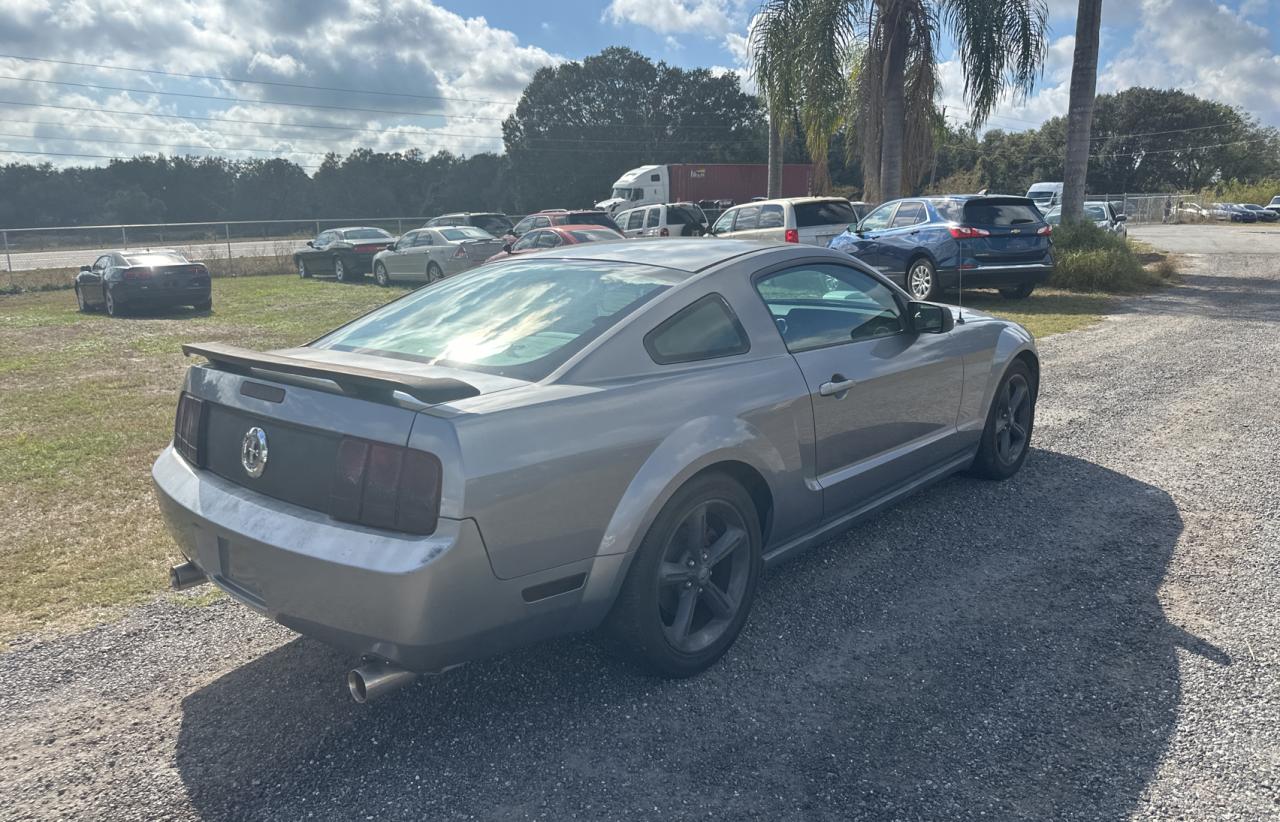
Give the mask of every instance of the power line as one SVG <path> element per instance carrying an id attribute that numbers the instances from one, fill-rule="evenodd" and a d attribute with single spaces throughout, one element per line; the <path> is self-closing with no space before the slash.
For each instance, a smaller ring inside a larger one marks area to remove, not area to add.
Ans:
<path id="1" fill-rule="evenodd" d="M 275 81 L 257 80 L 217 75 L 191 74 L 150 69 L 45 58 L 5 54 L 0 54 L 0 59 L 8 59 L 98 69 L 152 74 L 185 79 L 205 80 L 286 88 L 313 90 L 332 92 L 411 98 L 415 99 L 502 105 L 516 105 L 518 101 L 495 100 L 418 94 L 402 92 L 391 92 L 368 89 L 357 89 Z"/>
<path id="2" fill-rule="evenodd" d="M 89 83 L 0 75 L 1 80 L 63 86 L 139 94 L 159 95 L 226 102 L 236 102 L 257 105 L 280 106 L 394 115 L 401 117 L 438 117 L 448 119 L 470 119 L 503 122 L 506 117 L 492 117 L 470 114 L 456 115 L 437 112 L 421 112 L 363 107 L 341 106 L 316 103 L 303 103 L 288 101 L 274 101 L 226 96 L 132 88 Z"/>

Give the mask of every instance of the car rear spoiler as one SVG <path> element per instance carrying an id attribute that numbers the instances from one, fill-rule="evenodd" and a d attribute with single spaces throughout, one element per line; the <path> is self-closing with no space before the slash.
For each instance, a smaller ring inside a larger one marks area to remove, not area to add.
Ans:
<path id="1" fill-rule="evenodd" d="M 213 364 L 237 371 L 253 370 L 325 380 L 334 383 L 344 392 L 368 398 L 389 398 L 392 392 L 401 392 L 423 403 L 434 404 L 477 396 L 482 392 L 474 386 L 458 379 L 420 377 L 333 363 L 322 363 L 306 359 L 261 352 L 221 343 L 183 344 L 182 349 L 185 356 L 202 356 Z"/>

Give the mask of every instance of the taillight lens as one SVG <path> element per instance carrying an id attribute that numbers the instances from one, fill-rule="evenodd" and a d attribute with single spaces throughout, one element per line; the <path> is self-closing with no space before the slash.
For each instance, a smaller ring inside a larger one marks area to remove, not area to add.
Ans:
<path id="1" fill-rule="evenodd" d="M 784 236 L 785 242 L 790 243 L 799 243 L 799 234 L 797 229 L 786 229 Z"/>
<path id="2" fill-rule="evenodd" d="M 988 230 L 966 226 L 956 226 L 949 229 L 951 236 L 956 239 L 971 239 L 991 236 Z"/>
<path id="3" fill-rule="evenodd" d="M 670 233 L 668 227 L 662 227 L 659 232 L 659 237 L 669 237 Z"/>
<path id="4" fill-rule="evenodd" d="M 132 267 L 124 270 L 123 275 L 124 279 L 128 280 L 145 279 L 150 278 L 153 272 L 150 268 L 142 267 Z"/>
<path id="5" fill-rule="evenodd" d="M 204 402 L 184 391 L 180 396 L 176 416 L 173 442 L 175 449 L 183 458 L 195 467 L 203 467 L 203 454 Z"/>
<path id="6" fill-rule="evenodd" d="M 354 246 L 354 253 L 375 253 L 383 250 L 388 246 L 385 244 L 364 244 Z"/>
<path id="7" fill-rule="evenodd" d="M 339 443 L 336 473 L 330 499 L 330 514 L 333 518 L 369 526 L 420 534 L 434 533 L 438 519 L 441 490 L 441 464 L 436 456 L 422 451 L 347 437 Z"/>
<path id="8" fill-rule="evenodd" d="M 457 248 L 453 256 L 455 258 L 463 258 L 467 256 L 465 247 L 460 245 Z"/>
<path id="9" fill-rule="evenodd" d="M 1053 232 L 1053 226 L 1046 224 L 1037 231 L 1037 234 L 1041 236 L 1051 236 Z"/>

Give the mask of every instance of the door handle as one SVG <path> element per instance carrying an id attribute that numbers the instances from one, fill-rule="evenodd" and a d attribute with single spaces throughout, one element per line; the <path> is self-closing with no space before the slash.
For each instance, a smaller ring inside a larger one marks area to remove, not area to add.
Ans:
<path id="1" fill-rule="evenodd" d="M 856 385 L 856 381 L 846 379 L 841 375 L 837 374 L 832 376 L 832 380 L 821 384 L 819 388 L 819 395 L 826 397 L 833 397 L 837 399 L 842 399 L 847 393 L 852 388 Z"/>

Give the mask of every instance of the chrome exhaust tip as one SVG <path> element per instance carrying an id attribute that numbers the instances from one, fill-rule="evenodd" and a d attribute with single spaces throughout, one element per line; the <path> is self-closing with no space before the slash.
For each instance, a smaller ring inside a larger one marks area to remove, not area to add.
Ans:
<path id="1" fill-rule="evenodd" d="M 371 660 L 349 672 L 347 676 L 347 682 L 350 693 L 355 702 L 363 704 L 380 698 L 413 682 L 418 679 L 419 674 L 382 661 Z"/>
<path id="2" fill-rule="evenodd" d="M 169 578 L 171 590 L 182 591 L 208 582 L 208 576 L 194 563 L 190 561 L 170 568 Z"/>

